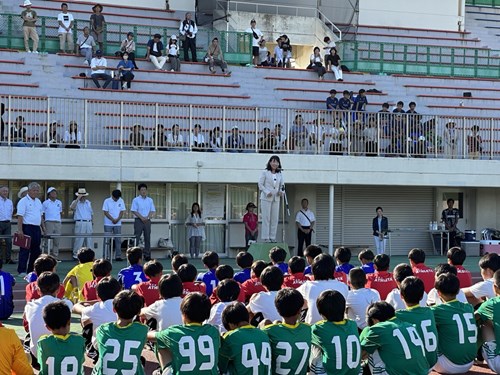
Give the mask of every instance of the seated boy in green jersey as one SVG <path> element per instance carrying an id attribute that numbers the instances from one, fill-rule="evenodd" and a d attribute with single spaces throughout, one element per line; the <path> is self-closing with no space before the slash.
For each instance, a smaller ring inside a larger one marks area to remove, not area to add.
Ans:
<path id="1" fill-rule="evenodd" d="M 500 345 L 497 345 L 497 341 L 500 341 L 500 269 L 493 274 L 493 285 L 496 296 L 483 303 L 475 313 L 476 319 L 481 326 L 482 336 L 483 340 L 485 341 L 482 347 L 483 356 L 487 363 L 490 369 L 496 373 L 500 373 Z"/>
<path id="2" fill-rule="evenodd" d="M 367 310 L 367 317 L 368 325 L 362 332 L 360 336 L 363 358 L 368 359 L 368 363 L 372 374 L 383 375 L 427 375 L 429 371 L 430 367 L 425 356 L 425 350 L 423 342 L 415 327 L 409 323 L 402 321 L 395 316 L 395 308 L 387 302 L 383 301 L 371 304 Z"/>
<path id="3" fill-rule="evenodd" d="M 467 303 L 459 302 L 456 297 L 460 289 L 460 283 L 458 278 L 450 272 L 439 276 L 435 283 L 435 287 L 440 298 L 445 303 L 432 307 L 438 332 L 438 359 L 436 364 L 434 370 L 441 373 L 452 374 L 460 374 L 468 372 L 472 366 L 477 352 L 477 328 L 474 316 L 474 311 L 473 306 Z"/>
<path id="4" fill-rule="evenodd" d="M 162 371 L 174 375 L 194 374 L 201 375 L 218 375 L 217 360 L 219 355 L 220 341 L 219 331 L 214 326 L 202 323 L 210 317 L 211 304 L 208 295 L 194 292 L 185 296 L 180 306 L 183 325 L 173 325 L 160 332 L 148 332 L 148 339 L 157 343 L 159 361 Z"/>
<path id="5" fill-rule="evenodd" d="M 97 328 L 96 335 L 97 347 L 99 354 L 99 359 L 91 374 L 94 375 L 121 374 L 128 373 L 138 375 L 145 375 L 143 366 L 141 362 L 141 354 L 145 344 L 148 330 L 147 326 L 133 320 L 139 315 L 143 305 L 143 299 L 136 292 L 129 290 L 123 290 L 114 297 L 113 302 L 113 308 L 118 317 L 117 322 L 105 323 Z"/>
<path id="6" fill-rule="evenodd" d="M 401 297 L 406 305 L 406 309 L 396 311 L 396 318 L 414 325 L 424 344 L 426 354 L 426 358 L 430 367 L 433 367 L 437 361 L 437 347 L 438 343 L 436 326 L 433 313 L 431 309 L 427 307 L 421 307 L 420 304 L 425 292 L 425 287 L 422 280 L 414 276 L 411 276 L 404 279 L 400 284 L 400 289 Z"/>
<path id="7" fill-rule="evenodd" d="M 37 355 L 37 360 L 41 367 L 39 375 L 65 374 L 71 374 L 80 375 L 84 374 L 83 367 L 85 359 L 84 357 L 85 345 L 83 337 L 75 334 L 70 334 L 71 312 L 66 303 L 60 301 L 50 303 L 43 308 L 43 319 L 46 326 L 52 334 L 43 336 L 38 340 Z"/>
<path id="8" fill-rule="evenodd" d="M 263 332 L 249 323 L 249 314 L 244 304 L 237 302 L 233 302 L 226 306 L 222 313 L 222 322 L 227 332 L 224 336 L 222 342 L 218 360 L 221 373 L 229 375 L 265 375 L 270 374 L 271 364 L 271 349 L 268 336 Z"/>
<path id="9" fill-rule="evenodd" d="M 312 374 L 356 375 L 360 373 L 361 349 L 357 325 L 354 321 L 345 319 L 346 300 L 342 294 L 333 290 L 326 290 L 321 293 L 316 302 L 317 309 L 323 320 L 318 322 L 312 326 L 312 350 L 310 367 Z"/>
<path id="10" fill-rule="evenodd" d="M 304 304 L 304 299 L 301 293 L 292 288 L 284 288 L 277 293 L 275 300 L 275 305 L 278 312 L 283 319 L 281 323 L 268 325 L 264 327 L 263 331 L 268 335 L 271 346 L 272 358 L 272 374 L 289 374 L 306 375 L 311 343 L 311 327 L 298 321 Z"/>

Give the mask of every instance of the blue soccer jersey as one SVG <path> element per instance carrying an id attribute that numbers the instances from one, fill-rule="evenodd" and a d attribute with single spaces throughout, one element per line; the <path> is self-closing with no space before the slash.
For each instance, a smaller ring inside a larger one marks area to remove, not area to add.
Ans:
<path id="1" fill-rule="evenodd" d="M 274 265 L 279 268 L 282 272 L 284 274 L 288 274 L 288 264 L 284 262 L 281 262 Z"/>
<path id="2" fill-rule="evenodd" d="M 200 273 L 197 278 L 197 281 L 202 281 L 206 286 L 206 295 L 211 296 L 213 291 L 217 286 L 219 282 L 215 274 L 215 269 L 212 269 L 204 273 Z"/>
<path id="3" fill-rule="evenodd" d="M 362 270 L 366 273 L 364 274 L 370 274 L 375 272 L 373 261 L 368 263 L 361 266 Z"/>
<path id="4" fill-rule="evenodd" d="M 233 278 L 234 278 L 234 280 L 241 284 L 247 280 L 249 280 L 251 277 L 251 270 L 250 268 L 246 268 L 241 271 L 236 273 Z"/>
<path id="5" fill-rule="evenodd" d="M 349 271 L 353 268 L 354 268 L 354 266 L 348 263 L 347 263 L 340 265 L 336 266 L 335 272 L 342 272 L 346 274 L 347 275 L 349 275 Z"/>
<path id="6" fill-rule="evenodd" d="M 143 265 L 135 264 L 121 270 L 118 274 L 118 280 L 124 289 L 130 289 L 134 285 L 143 282 L 148 281 L 143 271 Z"/>
<path id="7" fill-rule="evenodd" d="M 13 312 L 14 305 L 13 304 L 13 287 L 15 283 L 14 277 L 10 273 L 6 272 L 0 270 L 0 319 L 3 320 L 9 318 Z"/>
<path id="8" fill-rule="evenodd" d="M 309 265 L 305 268 L 304 273 L 304 275 L 312 274 L 312 267 L 313 266 Z"/>

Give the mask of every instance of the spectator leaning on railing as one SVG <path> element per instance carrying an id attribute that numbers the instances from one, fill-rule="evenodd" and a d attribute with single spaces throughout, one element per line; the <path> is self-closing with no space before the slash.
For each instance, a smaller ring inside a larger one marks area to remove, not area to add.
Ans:
<path id="1" fill-rule="evenodd" d="M 24 3 L 25 10 L 21 11 L 21 17 L 23 21 L 24 45 L 27 52 L 31 52 L 29 45 L 29 38 L 31 38 L 33 42 L 33 53 L 38 53 L 38 47 L 39 37 L 36 30 L 37 14 L 34 10 L 30 9 L 32 4 L 29 0 L 25 0 Z"/>

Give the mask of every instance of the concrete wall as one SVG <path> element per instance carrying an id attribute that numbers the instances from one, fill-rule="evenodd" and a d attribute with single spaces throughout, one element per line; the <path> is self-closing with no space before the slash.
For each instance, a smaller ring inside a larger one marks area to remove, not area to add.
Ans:
<path id="1" fill-rule="evenodd" d="M 194 11 L 195 7 L 195 0 L 143 0 L 139 1 L 135 0 L 103 0 L 99 2 L 104 5 L 108 4 L 126 6 L 139 7 L 157 9 L 166 9 L 166 4 L 168 3 L 170 9 L 177 10 L 181 10 Z M 97 2 L 93 0 L 80 0 L 83 2 L 91 4 L 95 4 Z"/>

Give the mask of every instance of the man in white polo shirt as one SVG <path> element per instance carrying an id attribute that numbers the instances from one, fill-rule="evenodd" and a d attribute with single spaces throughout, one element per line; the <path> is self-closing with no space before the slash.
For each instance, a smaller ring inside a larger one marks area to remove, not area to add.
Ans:
<path id="1" fill-rule="evenodd" d="M 296 220 L 298 243 L 298 250 L 297 255 L 301 257 L 303 256 L 303 248 L 305 242 L 305 248 L 311 244 L 312 232 L 314 231 L 315 217 L 314 213 L 308 208 L 308 199 L 304 198 L 301 202 L 301 210 L 298 211 L 296 215 Z"/>
<path id="2" fill-rule="evenodd" d="M 25 235 L 31 237 L 31 243 L 29 248 L 20 248 L 18 265 L 17 269 L 20 277 L 24 277 L 28 271 L 32 273 L 34 262 L 42 252 L 40 248 L 42 231 L 44 230 L 42 219 L 43 210 L 41 201 L 38 198 L 40 191 L 40 185 L 35 182 L 31 182 L 28 186 L 28 194 L 20 200 L 17 206 L 18 226 L 18 235 L 23 239 Z"/>
<path id="3" fill-rule="evenodd" d="M 125 204 L 121 196 L 122 195 L 120 190 L 116 189 L 112 193 L 110 197 L 105 200 L 103 204 L 104 222 L 104 233 L 116 234 L 121 234 L 121 220 L 126 209 Z M 114 247 L 115 252 L 114 253 L 116 261 L 121 261 L 121 237 L 113 237 Z M 105 240 L 103 257 L 106 259 L 110 259 L 112 255 L 111 248 L 111 237 Z"/>
<path id="4" fill-rule="evenodd" d="M 53 187 L 49 187 L 47 191 L 48 199 L 44 201 L 42 205 L 43 211 L 43 218 L 45 225 L 45 234 L 50 235 L 61 235 L 61 224 L 62 202 L 57 199 L 57 190 Z M 57 236 L 52 239 L 52 251 L 48 247 L 49 240 L 46 240 L 46 244 L 48 253 L 53 255 L 57 259 L 59 255 L 59 244 L 60 240 Z"/>
<path id="5" fill-rule="evenodd" d="M 9 198 L 9 190 L 7 186 L 0 186 L 0 235 L 10 236 L 4 239 L 6 247 L 5 260 L 4 264 L 16 264 L 11 258 L 12 243 L 11 234 L 11 221 L 13 213 L 13 202 Z"/>
<path id="6" fill-rule="evenodd" d="M 132 202 L 131 213 L 135 215 L 134 226 L 134 233 L 137 245 L 143 232 L 144 234 L 144 248 L 143 253 L 145 262 L 151 259 L 150 241 L 151 239 L 151 219 L 154 215 L 156 211 L 152 198 L 147 196 L 147 185 L 143 183 L 138 185 L 139 196 L 135 197 Z"/>
<path id="7" fill-rule="evenodd" d="M 73 260 L 78 261 L 77 254 L 79 249 L 83 246 L 85 240 L 85 247 L 93 248 L 91 235 L 93 232 L 92 222 L 93 218 L 93 212 L 91 203 L 87 198 L 90 193 L 87 193 L 85 188 L 79 188 L 75 195 L 78 197 L 71 203 L 70 208 L 74 213 L 75 226 L 74 231 L 75 235 L 80 234 L 87 236 L 84 236 L 75 238 L 73 249 Z"/>

